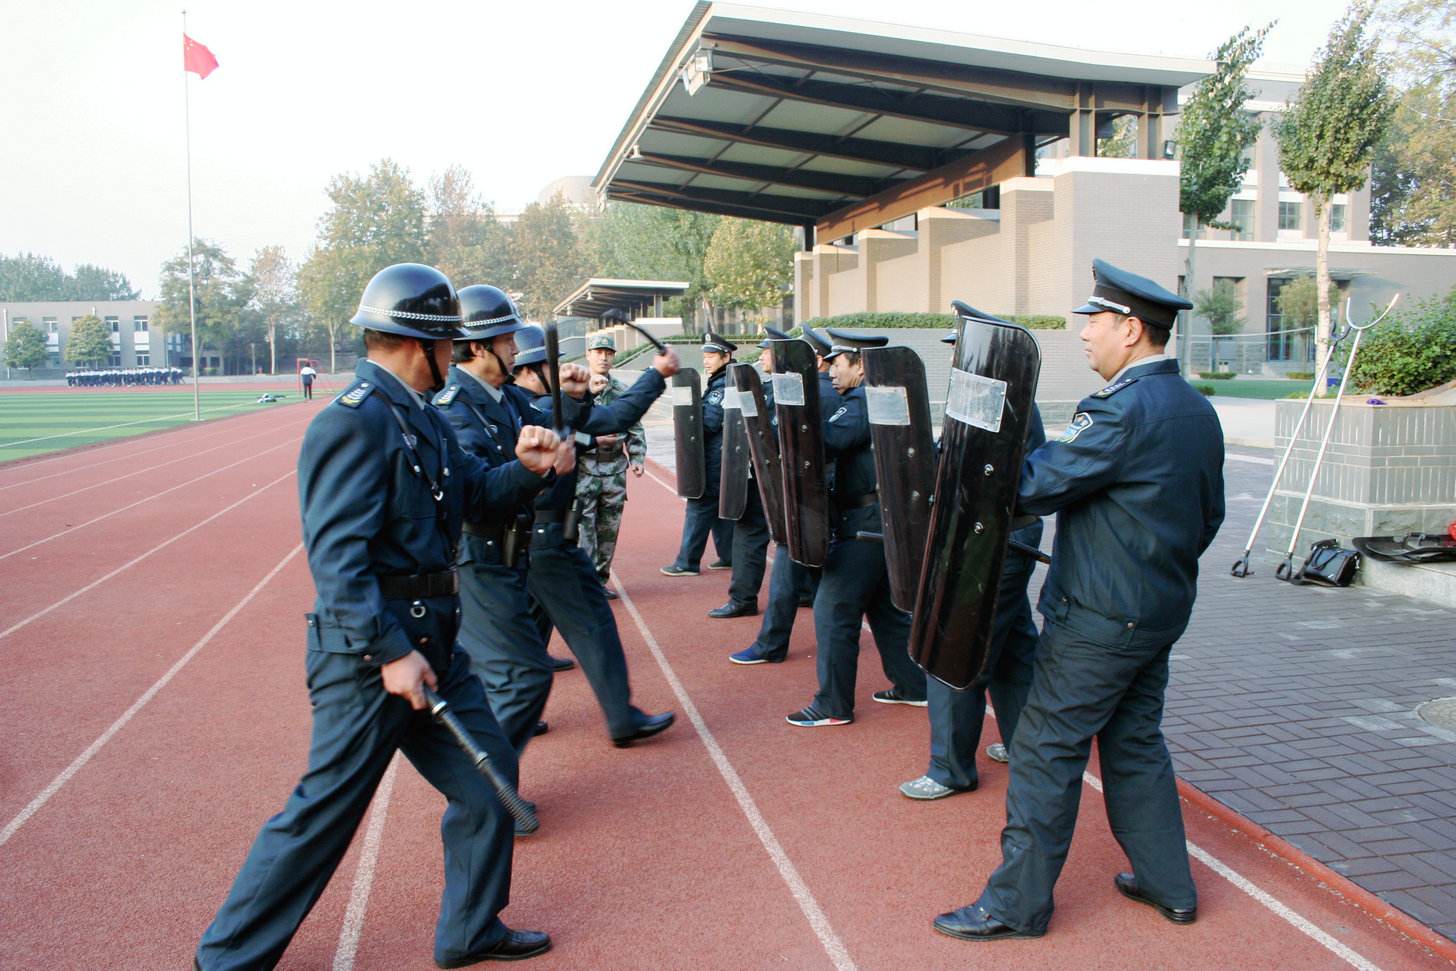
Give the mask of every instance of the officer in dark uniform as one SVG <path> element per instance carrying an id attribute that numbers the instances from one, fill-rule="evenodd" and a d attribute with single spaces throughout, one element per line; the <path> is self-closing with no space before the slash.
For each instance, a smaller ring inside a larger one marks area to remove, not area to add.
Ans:
<path id="1" fill-rule="evenodd" d="M 546 704 L 556 667 L 532 617 L 526 579 L 525 551 L 529 543 L 534 497 L 547 484 L 543 479 L 535 491 L 519 493 L 512 502 L 481 509 L 466 518 L 460 555 L 462 616 L 460 640 L 485 688 L 494 714 L 519 757 L 536 731 Z M 448 386 L 435 397 L 434 404 L 443 411 L 464 450 L 494 467 L 510 461 L 523 426 L 544 426 L 531 406 L 531 396 L 509 383 L 516 352 L 515 334 L 526 326 L 513 302 L 500 288 L 474 284 L 459 291 L 463 319 L 462 337 L 455 342 Z M 568 444 L 561 457 L 560 468 L 574 463 L 574 448 Z"/>
<path id="2" fill-rule="evenodd" d="M 978 777 L 975 761 L 983 729 L 988 691 L 994 704 L 997 723 L 1003 741 L 1013 738 L 1030 687 L 1038 635 L 1027 591 L 1036 560 L 1014 547 L 1008 549 L 997 588 L 994 618 L 985 669 L 981 678 L 965 690 L 956 690 L 932 677 L 926 679 L 930 734 L 930 762 L 925 774 L 898 787 L 903 796 L 918 800 L 934 800 L 977 789 Z M 1011 531 L 1011 541 L 1032 550 L 1040 545 L 1043 529 L 1041 517 L 1028 517 L 1033 520 Z M 1028 454 L 1046 442 L 1040 411 L 1033 403 L 1026 434 L 1026 450 Z M 955 345 L 957 333 L 953 331 L 942 342 Z"/>
<path id="3" fill-rule="evenodd" d="M 1160 727 L 1171 647 L 1185 629 L 1196 592 L 1198 557 L 1210 544 L 1224 518 L 1222 431 L 1212 405 L 1180 376 L 1176 362 L 1162 355 L 1178 310 L 1192 305 L 1153 281 L 1095 260 L 1095 293 L 1074 312 L 1090 316 L 1080 335 L 1090 364 L 1109 384 L 1082 401 L 1066 432 L 1027 457 L 1019 486 L 1019 511 L 1040 515 L 1059 513 L 1052 565 L 1038 604 L 1045 621 L 1036 659 L 1033 684 L 1011 744 L 1006 826 L 1001 837 L 1003 860 L 976 902 L 934 919 L 937 931 L 969 941 L 1041 936 L 1053 910 L 1053 890 L 1071 841 L 1091 740 L 1098 741 L 1108 822 L 1133 867 L 1113 880 L 1117 890 L 1179 924 L 1195 920 L 1197 893 L 1190 872 L 1173 769 Z"/>
<path id="4" fill-rule="evenodd" d="M 818 691 L 810 705 L 787 716 L 788 723 L 802 727 L 845 725 L 852 721 L 861 624 L 867 619 L 891 688 L 873 693 L 875 702 L 926 707 L 926 674 L 906 652 L 911 618 L 892 603 L 884 551 L 881 545 L 856 540 L 859 531 L 881 533 L 882 527 L 863 378 L 862 349 L 887 345 L 889 339 L 827 329 L 832 345 L 828 356 L 831 378 L 838 395 L 823 405 L 822 431 L 825 455 L 835 468 L 830 488 L 831 540 L 814 605 Z"/>
<path id="5" fill-rule="evenodd" d="M 786 546 L 777 546 L 774 556 L 768 600 L 757 637 L 749 647 L 729 655 L 730 662 L 741 665 L 779 663 L 786 659 L 797 609 L 811 604 L 818 587 L 820 570 L 793 562 Z M 824 356 L 830 352 L 830 343 L 821 333 L 806 325 L 801 338 L 814 347 L 819 366 L 819 400 L 826 405 L 838 400 Z M 772 353 L 767 339 L 760 343 L 760 366 L 767 375 L 772 373 Z M 773 425 L 777 427 L 772 384 L 766 381 L 763 385 L 767 408 Z M 787 339 L 789 335 L 767 327 L 771 339 Z"/>
<path id="6" fill-rule="evenodd" d="M 697 576 L 708 536 L 711 531 L 718 560 L 708 565 L 710 569 L 732 569 L 733 521 L 719 518 L 719 487 L 721 471 L 721 440 L 723 425 L 723 400 L 726 388 L 726 369 L 737 346 L 709 330 L 701 348 L 707 383 L 702 396 L 703 434 L 705 457 L 705 491 L 700 498 L 687 500 L 681 545 L 674 563 L 660 569 L 667 576 Z"/>
<path id="7" fill-rule="evenodd" d="M 490 469 L 460 450 L 455 435 L 420 393 L 439 384 L 461 319 L 455 290 L 437 269 L 400 263 L 380 271 L 368 284 L 352 323 L 363 328 L 368 359 L 357 365 L 357 381 L 315 417 L 304 437 L 298 467 L 304 541 L 317 592 L 315 612 L 308 615 L 307 677 L 314 718 L 308 769 L 281 812 L 265 824 L 227 898 L 197 949 L 196 965 L 205 969 L 273 967 L 338 866 L 380 780 L 398 749 L 448 800 L 442 823 L 446 879 L 433 956 L 441 967 L 461 967 L 481 960 L 526 958 L 550 948 L 546 933 L 510 931 L 497 917 L 508 901 L 513 846 L 511 818 L 477 768 L 425 711 L 422 684 L 434 687 L 499 768 L 514 776 L 516 755 L 502 734 L 465 654 L 456 647 L 459 603 L 454 565 L 463 515 L 510 502 L 519 491 L 535 489 L 558 451 L 558 438 L 544 428 L 524 433 L 514 449 L 518 459 Z"/>
<path id="8" fill-rule="evenodd" d="M 544 642 L 553 624 L 577 658 L 604 713 L 610 737 L 615 745 L 622 748 L 665 731 L 675 721 L 672 711 L 651 715 L 632 705 L 628 669 L 615 618 L 591 560 L 579 545 L 576 530 L 576 469 L 558 473 L 554 483 L 536 497 L 527 575 L 535 619 Z M 566 415 L 566 424 L 575 431 L 577 447 L 586 449 L 596 435 L 621 434 L 636 423 L 665 389 L 665 382 L 680 366 L 676 354 L 670 350 L 655 357 L 652 364 L 633 385 L 606 405 L 593 405 L 585 412 Z M 514 363 L 515 385 L 534 397 L 531 406 L 538 422 L 552 424 L 552 399 L 547 393 L 544 333 L 533 324 L 515 335 L 520 348 Z M 568 365 L 576 371 L 585 385 L 585 369 Z"/>

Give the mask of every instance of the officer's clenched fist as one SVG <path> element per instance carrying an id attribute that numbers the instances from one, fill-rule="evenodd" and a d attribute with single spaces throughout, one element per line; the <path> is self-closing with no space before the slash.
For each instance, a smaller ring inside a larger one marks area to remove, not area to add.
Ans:
<path id="1" fill-rule="evenodd" d="M 520 431 L 515 450 L 516 457 L 527 469 L 539 475 L 545 474 L 557 463 L 559 450 L 563 441 L 551 430 L 542 426 L 524 425 Z"/>

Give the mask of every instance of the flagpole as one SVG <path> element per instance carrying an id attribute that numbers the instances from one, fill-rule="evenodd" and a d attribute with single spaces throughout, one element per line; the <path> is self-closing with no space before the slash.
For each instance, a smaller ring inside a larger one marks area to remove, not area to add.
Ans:
<path id="1" fill-rule="evenodd" d="M 186 64 L 184 56 L 184 108 L 186 143 L 187 207 L 187 233 L 189 304 L 194 401 L 194 421 L 200 421 L 199 365 L 195 308 L 195 292 L 193 242 L 192 198 L 190 152 L 190 88 Z M 182 12 L 182 22 L 185 45 L 186 29 L 186 13 L 185 8 Z"/>

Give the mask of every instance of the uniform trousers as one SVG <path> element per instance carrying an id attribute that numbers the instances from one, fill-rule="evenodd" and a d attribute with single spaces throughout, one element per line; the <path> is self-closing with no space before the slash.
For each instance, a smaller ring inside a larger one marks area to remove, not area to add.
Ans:
<path id="1" fill-rule="evenodd" d="M 601 583 L 608 583 L 627 495 L 626 471 L 604 475 L 591 474 L 584 471 L 580 474 L 577 496 L 577 507 L 579 512 L 580 543 L 592 562 Z"/>
<path id="2" fill-rule="evenodd" d="M 986 707 L 986 695 L 989 690 L 1003 742 L 1009 746 L 1031 686 L 1038 635 L 1026 590 L 1036 562 L 1026 555 L 1012 551 L 1007 554 L 998 586 L 993 623 L 985 671 L 967 690 L 957 690 L 932 677 L 927 677 L 927 699 L 931 738 L 929 767 L 926 774 L 937 782 L 954 789 L 972 789 L 979 783 L 975 760 L 980 747 Z M 1014 540 L 1032 547 L 1039 545 L 1042 532 L 1041 521 L 1011 533 Z"/>
<path id="3" fill-rule="evenodd" d="M 638 713 L 631 704 L 628 668 L 614 615 L 590 560 L 583 549 L 563 538 L 560 524 L 539 524 L 534 528 L 528 582 L 537 634 L 545 644 L 552 626 L 559 629 L 568 648 L 576 656 L 605 716 L 609 734 L 617 739 L 637 731 Z"/>
<path id="4" fill-rule="evenodd" d="M 1053 910 L 1053 888 L 1064 863 L 1074 829 L 1092 738 L 1097 738 L 1106 809 L 1111 830 L 1131 862 L 1139 889 L 1168 908 L 1194 908 L 1197 899 L 1188 861 L 1183 824 L 1171 760 L 1161 730 L 1170 648 L 1184 629 L 1143 630 L 1093 612 L 1075 603 L 1059 602 L 1047 611 L 1035 663 L 1033 683 L 1011 745 L 1006 827 L 1001 836 L 1003 863 L 992 873 L 978 903 L 1006 925 L 1030 932 L 1044 931 Z"/>
<path id="5" fill-rule="evenodd" d="M 734 526 L 734 521 L 720 518 L 718 514 L 719 499 L 716 486 L 709 495 L 687 501 L 680 549 L 674 562 L 677 568 L 699 570 L 709 534 L 713 537 L 715 551 L 719 560 L 731 563 Z"/>
<path id="6" fill-rule="evenodd" d="M 527 573 L 523 568 L 503 565 L 497 541 L 469 533 L 463 535 L 465 555 L 460 563 L 462 623 L 459 641 L 470 657 L 473 669 L 483 682 L 492 711 L 518 756 L 524 752 L 546 707 L 554 675 L 545 640 L 532 619 Z"/>
<path id="7" fill-rule="evenodd" d="M 729 587 L 730 600 L 735 603 L 756 603 L 765 572 L 767 548 L 770 537 L 768 525 L 756 482 L 750 479 L 744 512 L 739 519 L 733 522 L 733 532 L 731 561 L 733 566 Z"/>
<path id="8" fill-rule="evenodd" d="M 846 718 L 852 716 L 862 621 L 868 622 L 886 676 L 905 699 L 922 700 L 926 697 L 926 674 L 909 656 L 907 648 L 911 618 L 892 604 L 883 546 L 853 539 L 857 531 L 878 532 L 882 529 L 878 505 L 843 511 L 835 516 L 834 531 L 813 605 L 819 689 L 812 704 L 821 714 Z"/>
<path id="9" fill-rule="evenodd" d="M 763 618 L 756 638 L 750 649 L 771 660 L 781 660 L 787 656 L 789 644 L 800 600 L 813 597 L 817 589 L 820 570 L 798 564 L 791 559 L 786 545 L 779 545 L 775 551 L 768 598 L 763 613 Z"/>
<path id="10" fill-rule="evenodd" d="M 385 693 L 380 672 L 353 654 L 309 650 L 307 660 L 308 689 L 313 707 L 313 730 L 307 770 L 281 811 L 264 825 L 216 918 L 204 934 L 196 955 L 204 970 L 273 968 L 342 859 L 380 781 L 397 749 L 403 752 L 419 773 L 448 799 L 440 829 L 444 846 L 444 886 L 434 948 L 436 960 L 449 961 L 491 946 L 508 932 L 497 916 L 508 902 L 513 852 L 513 822 L 492 789 L 444 728 L 435 724 L 427 712 L 412 710 L 405 700 Z M 500 730 L 465 654 L 457 649 L 437 669 L 439 693 L 499 768 L 515 776 L 516 756 Z"/>

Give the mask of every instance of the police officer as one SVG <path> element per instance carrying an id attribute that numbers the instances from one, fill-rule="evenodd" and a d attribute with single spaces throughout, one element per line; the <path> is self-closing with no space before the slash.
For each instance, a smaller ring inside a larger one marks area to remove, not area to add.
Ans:
<path id="1" fill-rule="evenodd" d="M 675 721 L 672 711 L 649 715 L 633 705 L 626 661 L 614 615 L 591 561 L 580 547 L 576 533 L 576 479 L 574 471 L 562 474 L 535 501 L 527 584 L 533 601 L 533 611 L 544 640 L 554 624 L 579 662 L 603 711 L 611 739 L 617 747 L 625 747 L 663 732 Z M 639 420 L 666 387 L 665 382 L 680 366 L 676 354 L 670 350 L 655 357 L 652 366 L 618 398 L 606 405 L 593 404 L 588 411 L 567 413 L 563 423 L 575 429 L 581 446 L 596 435 L 621 433 Z M 539 421 L 552 424 L 552 402 L 547 393 L 544 335 L 534 324 L 516 335 L 520 348 L 514 363 L 516 385 L 535 397 L 531 403 Z"/>
<path id="2" fill-rule="evenodd" d="M 721 471 L 721 440 L 723 425 L 723 400 L 726 388 L 726 368 L 738 346 L 709 330 L 701 347 L 703 368 L 708 381 L 702 397 L 703 433 L 705 456 L 705 490 L 700 498 L 687 500 L 680 549 L 674 562 L 660 569 L 667 576 L 698 576 L 701 558 L 711 531 L 718 560 L 708 565 L 710 569 L 731 569 L 733 521 L 719 518 L 719 486 Z"/>
<path id="3" fill-rule="evenodd" d="M 814 605 L 818 691 L 810 705 L 787 716 L 788 723 L 802 727 L 847 725 L 852 721 L 861 624 L 867 619 L 891 687 L 871 695 L 876 702 L 926 707 L 926 675 L 907 655 L 910 616 L 892 604 L 884 550 L 879 544 L 856 541 L 857 532 L 880 532 L 882 528 L 874 462 L 869 449 L 870 435 L 861 350 L 886 345 L 889 339 L 827 329 L 832 345 L 826 358 L 837 397 L 824 406 L 822 424 L 825 455 L 835 466 L 830 490 L 831 540 Z"/>
<path id="4" fill-rule="evenodd" d="M 298 465 L 304 541 L 318 597 L 308 621 L 307 676 L 314 717 L 309 767 L 280 813 L 265 824 L 221 909 L 197 947 L 196 966 L 206 969 L 273 967 L 344 855 L 379 782 L 398 749 L 448 800 L 442 823 L 445 884 L 433 955 L 441 967 L 461 967 L 480 960 L 525 958 L 548 950 L 546 933 L 510 931 L 497 917 L 508 901 L 513 847 L 510 817 L 474 764 L 424 710 L 423 684 L 435 688 L 497 765 L 514 774 L 516 761 L 456 640 L 458 602 L 454 561 L 464 515 L 507 502 L 517 490 L 534 489 L 557 453 L 558 438 L 543 428 L 524 433 L 514 449 L 517 459 L 490 470 L 461 451 L 453 433 L 420 393 L 439 385 L 461 317 L 455 292 L 443 273 L 417 264 L 397 264 L 381 271 L 369 282 L 352 323 L 363 328 L 367 358 L 356 367 L 357 381 L 314 418 L 304 438 Z"/>
<path id="5" fill-rule="evenodd" d="M 535 490 L 514 495 L 510 502 L 479 510 L 466 518 L 460 555 L 462 614 L 460 640 L 485 688 L 494 714 L 519 757 L 536 731 L 549 696 L 555 666 L 531 614 L 525 567 L 525 550 L 529 542 L 532 502 L 545 480 Z M 508 382 L 515 357 L 515 334 L 527 325 L 506 293 L 488 284 L 464 287 L 459 293 L 463 319 L 462 336 L 455 342 L 448 386 L 433 400 L 454 430 L 464 450 L 493 467 L 509 462 L 523 428 L 544 426 L 531 406 L 531 396 Z M 555 468 L 558 475 L 574 462 L 574 447 L 565 442 Z"/>
<path id="6" fill-rule="evenodd" d="M 627 495 L 627 472 L 639 477 L 643 475 L 646 452 L 645 436 L 641 422 L 636 422 L 622 435 L 598 435 L 581 455 L 577 497 L 580 514 L 581 545 L 592 561 L 607 599 L 616 599 L 617 594 L 607 586 Z M 602 381 L 601 391 L 592 390 L 595 403 L 607 405 L 627 391 L 627 385 L 610 374 L 617 349 L 611 333 L 598 332 L 588 337 L 586 354 L 592 382 Z"/>
<path id="7" fill-rule="evenodd" d="M 797 609 L 812 604 L 821 571 L 793 562 L 786 545 L 775 548 L 768 600 L 757 636 L 749 647 L 729 655 L 730 662 L 740 665 L 779 663 L 786 659 Z M 819 372 L 819 398 L 821 402 L 837 401 L 837 397 L 824 356 L 830 352 L 830 343 L 821 333 L 805 324 L 802 338 L 815 349 Z M 773 358 L 770 340 L 788 339 L 790 335 L 772 328 L 765 328 L 770 336 L 759 344 L 761 351 L 759 363 L 765 374 L 772 374 Z M 775 428 L 777 423 L 771 382 L 764 382 L 764 391 L 767 407 Z"/>
<path id="8" fill-rule="evenodd" d="M 1003 859 L 976 902 L 934 919 L 937 931 L 970 941 L 1036 936 L 1044 934 L 1053 909 L 1053 890 L 1071 842 L 1091 740 L 1098 741 L 1108 822 L 1133 867 L 1113 880 L 1117 890 L 1181 925 L 1195 920 L 1197 895 L 1190 871 L 1174 772 L 1160 727 L 1171 647 L 1185 629 L 1196 592 L 1198 557 L 1212 540 L 1224 517 L 1222 430 L 1212 406 L 1180 376 L 1176 362 L 1162 355 L 1178 311 L 1192 305 L 1154 282 L 1097 259 L 1094 294 L 1075 313 L 1089 315 L 1080 336 L 1090 364 L 1109 384 L 1083 400 L 1064 434 L 1027 456 L 1017 499 L 1020 511 L 1040 515 L 1059 512 L 1052 564 L 1038 604 L 1045 621 L 1035 664 L 1033 683 L 1010 747 L 1007 823 L 1001 838 Z"/>
<path id="9" fill-rule="evenodd" d="M 1008 549 L 997 588 L 993 623 L 984 674 L 966 690 L 957 690 L 932 677 L 926 679 L 930 733 L 930 761 L 925 774 L 898 787 L 903 796 L 918 800 L 934 800 L 977 789 L 978 775 L 975 762 L 984 723 L 988 690 L 994 704 L 997 723 L 1002 739 L 1012 739 L 1030 686 L 1038 634 L 1026 590 L 1036 562 L 1027 550 L 1038 548 L 1044 528 L 1040 517 L 1029 517 L 1032 521 L 1019 526 L 1009 534 L 1014 545 Z M 1033 403 L 1026 432 L 1026 450 L 1028 454 L 1046 442 L 1040 411 Z M 957 333 L 953 331 L 942 342 L 955 345 Z"/>

